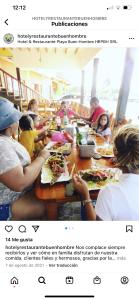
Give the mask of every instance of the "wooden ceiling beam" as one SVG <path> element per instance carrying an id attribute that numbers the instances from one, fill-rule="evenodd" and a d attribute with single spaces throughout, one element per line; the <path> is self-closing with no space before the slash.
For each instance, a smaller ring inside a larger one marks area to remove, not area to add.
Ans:
<path id="1" fill-rule="evenodd" d="M 79 48 L 76 48 L 74 52 L 75 56 L 78 52 L 79 50 Z"/>
<path id="2" fill-rule="evenodd" d="M 68 50 L 68 48 L 65 48 L 65 54 L 67 54 Z"/>

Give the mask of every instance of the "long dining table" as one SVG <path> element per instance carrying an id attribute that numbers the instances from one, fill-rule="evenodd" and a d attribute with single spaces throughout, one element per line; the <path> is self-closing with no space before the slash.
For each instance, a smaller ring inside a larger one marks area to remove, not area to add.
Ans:
<path id="1" fill-rule="evenodd" d="M 45 201 L 46 208 L 47 214 L 47 219 L 50 220 L 57 220 L 58 214 L 58 206 L 63 203 L 70 202 L 81 201 L 80 195 L 76 192 L 74 192 L 72 196 L 67 196 L 66 193 L 66 186 L 67 182 L 57 183 L 53 185 L 47 184 L 42 184 L 41 181 L 41 174 L 36 181 L 35 186 L 35 194 L 38 200 Z M 80 170 L 83 170 L 91 168 L 92 166 L 96 166 L 98 164 L 102 167 L 113 167 L 113 165 L 110 159 L 106 158 L 102 158 L 98 160 L 96 160 L 92 158 L 80 158 L 79 155 L 79 151 L 78 147 L 75 142 L 74 144 L 73 142 L 71 153 L 70 155 L 66 156 L 66 160 L 68 161 L 68 166 L 69 172 L 70 174 L 73 164 L 75 164 L 75 169 L 74 173 L 76 173 Z M 99 191 L 94 190 L 90 192 L 90 196 L 92 200 L 97 199 L 98 193 Z M 105 142 L 99 137 L 96 137 L 96 141 L 97 145 L 101 145 Z"/>

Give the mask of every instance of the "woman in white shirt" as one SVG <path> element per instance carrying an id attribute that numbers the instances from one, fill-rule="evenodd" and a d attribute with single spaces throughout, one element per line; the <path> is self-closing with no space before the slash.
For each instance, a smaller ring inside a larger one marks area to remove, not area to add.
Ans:
<path id="1" fill-rule="evenodd" d="M 84 202 L 86 216 L 88 220 L 104 220 L 106 221 L 111 220 L 120 221 L 135 220 L 139 220 L 139 191 L 138 193 L 139 185 L 139 127 L 137 126 L 125 125 L 119 129 L 116 136 L 114 140 L 114 150 L 115 156 L 117 160 L 117 166 L 122 170 L 122 174 L 118 183 L 114 184 L 110 184 L 101 190 L 99 193 L 95 210 L 94 211 L 87 186 L 84 180 L 83 180 L 77 175 L 74 176 L 74 183 L 76 190 L 82 195 Z"/>
<path id="2" fill-rule="evenodd" d="M 39 109 L 38 101 L 36 99 L 32 99 L 29 101 L 28 108 L 28 109 L 25 113 L 29 115 L 33 115 L 38 117 L 38 119 L 39 125 L 43 125 L 44 126 L 49 119 L 48 117 L 44 117 L 40 116 L 38 111 Z"/>
<path id="3" fill-rule="evenodd" d="M 38 115 L 38 103 L 36 99 L 31 99 L 29 102 L 28 106 L 28 110 L 27 113 L 30 114 L 34 114 Z"/>
<path id="4" fill-rule="evenodd" d="M 22 145 L 11 137 L 16 134 L 18 128 L 19 120 L 23 114 L 14 108 L 12 103 L 7 100 L 7 99 L 0 97 L 0 220 L 4 220 L 8 219 L 9 215 L 9 209 L 11 212 L 11 216 L 12 220 L 25 220 L 40 219 L 45 216 L 45 207 L 43 202 L 38 201 L 33 193 L 32 185 L 36 179 L 40 172 L 45 160 L 50 156 L 49 152 L 44 150 L 41 151 L 39 156 L 31 163 L 29 155 L 27 151 Z"/>

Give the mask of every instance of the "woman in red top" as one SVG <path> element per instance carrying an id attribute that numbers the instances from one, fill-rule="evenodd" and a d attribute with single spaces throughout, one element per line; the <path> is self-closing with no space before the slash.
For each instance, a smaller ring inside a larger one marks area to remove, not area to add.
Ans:
<path id="1" fill-rule="evenodd" d="M 71 109 L 73 108 L 70 108 L 67 102 L 63 101 L 62 100 L 60 108 L 57 112 L 57 113 L 55 114 L 61 118 L 63 118 L 65 114 L 66 112 L 66 114 L 69 119 L 76 116 L 77 114 Z"/>

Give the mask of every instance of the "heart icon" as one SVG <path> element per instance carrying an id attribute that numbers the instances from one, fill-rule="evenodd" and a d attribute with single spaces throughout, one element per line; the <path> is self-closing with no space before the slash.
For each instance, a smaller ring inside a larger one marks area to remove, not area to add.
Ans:
<path id="1" fill-rule="evenodd" d="M 7 232 L 11 232 L 13 230 L 13 226 L 11 225 L 7 225 L 6 224 L 5 229 Z"/>

